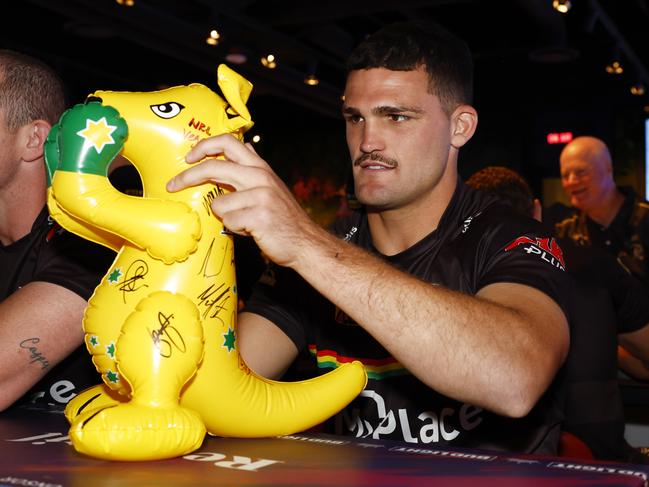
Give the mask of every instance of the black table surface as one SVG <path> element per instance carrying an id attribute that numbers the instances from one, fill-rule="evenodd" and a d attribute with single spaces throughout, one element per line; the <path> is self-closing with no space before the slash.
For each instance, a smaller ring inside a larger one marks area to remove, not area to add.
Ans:
<path id="1" fill-rule="evenodd" d="M 66 420 L 61 413 L 17 409 L 0 414 L 0 486 L 25 486 L 44 487 L 67 486 L 187 486 L 191 485 L 260 486 L 424 486 L 474 487 L 479 486 L 509 487 L 514 486 L 538 487 L 577 486 L 647 486 L 649 466 L 518 455 L 454 448 L 312 434 L 298 434 L 278 438 L 256 439 L 240 439 L 207 437 L 199 450 L 182 458 L 144 462 L 117 462 L 94 459 L 77 453 L 68 441 Z"/>

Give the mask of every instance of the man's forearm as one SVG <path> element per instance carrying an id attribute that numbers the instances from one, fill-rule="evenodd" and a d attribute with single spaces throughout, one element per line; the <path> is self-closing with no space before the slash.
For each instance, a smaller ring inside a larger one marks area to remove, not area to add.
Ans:
<path id="1" fill-rule="evenodd" d="M 536 290 L 515 284 L 514 292 L 525 291 L 512 299 L 511 307 L 507 298 L 500 299 L 497 287 L 484 294 L 487 299 L 470 296 L 421 281 L 356 247 L 341 241 L 323 231 L 312 235 L 311 241 L 304 248 L 301 257 L 292 267 L 320 292 L 344 311 L 387 349 L 407 369 L 430 387 L 445 395 L 503 414 L 517 416 L 525 414 L 550 383 L 565 354 L 567 334 L 564 322 L 544 330 L 525 310 L 530 308 L 533 315 L 536 311 Z M 532 300 L 527 295 L 528 289 L 534 295 Z M 555 304 L 561 319 L 563 314 Z M 503 305 L 491 300 L 495 297 Z"/>
<path id="2" fill-rule="evenodd" d="M 0 303 L 0 366 L 0 411 L 9 407 L 55 366 L 83 342 L 83 332 L 81 322 L 86 302 L 76 294 L 60 286 L 43 282 L 34 282 L 28 284 Z"/>
<path id="3" fill-rule="evenodd" d="M 627 374 L 636 380 L 649 381 L 649 364 L 639 359 L 629 352 L 622 346 L 618 346 L 618 367 Z"/>

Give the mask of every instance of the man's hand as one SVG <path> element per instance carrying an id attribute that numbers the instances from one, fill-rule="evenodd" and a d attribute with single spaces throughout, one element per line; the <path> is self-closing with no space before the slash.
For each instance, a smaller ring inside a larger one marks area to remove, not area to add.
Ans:
<path id="1" fill-rule="evenodd" d="M 272 260 L 282 266 L 294 266 L 299 260 L 302 243 L 323 230 L 311 220 L 284 184 L 265 161 L 259 157 L 251 146 L 243 144 L 230 135 L 221 135 L 200 141 L 186 156 L 187 163 L 195 163 L 207 157 L 220 156 L 224 159 L 209 159 L 175 176 L 168 184 L 167 189 L 171 191 L 177 191 L 188 187 L 213 182 L 236 190 L 214 199 L 211 206 L 214 213 L 221 218 L 225 227 L 229 230 L 238 234 L 252 236 L 262 251 Z"/>

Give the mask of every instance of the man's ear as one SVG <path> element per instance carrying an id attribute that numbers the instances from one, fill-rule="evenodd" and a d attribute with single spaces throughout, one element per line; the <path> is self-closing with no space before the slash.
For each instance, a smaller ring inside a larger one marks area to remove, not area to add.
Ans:
<path id="1" fill-rule="evenodd" d="M 49 123 L 43 120 L 35 120 L 20 128 L 20 136 L 23 143 L 22 148 L 22 160 L 29 162 L 32 162 L 41 159 L 43 156 L 43 147 L 51 127 Z"/>
<path id="2" fill-rule="evenodd" d="M 460 105 L 455 110 L 451 116 L 451 144 L 454 148 L 458 149 L 468 142 L 475 132 L 478 121 L 478 116 L 476 111 L 471 105 Z"/>

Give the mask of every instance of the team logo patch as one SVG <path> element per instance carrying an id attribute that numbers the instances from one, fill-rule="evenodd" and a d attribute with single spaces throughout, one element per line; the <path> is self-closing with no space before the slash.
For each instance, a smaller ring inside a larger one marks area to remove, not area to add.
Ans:
<path id="1" fill-rule="evenodd" d="M 45 239 L 46 243 L 48 243 L 52 240 L 55 235 L 61 235 L 65 230 L 48 215 L 48 226 L 51 227 L 47 233 Z"/>
<path id="2" fill-rule="evenodd" d="M 481 215 L 481 212 L 476 213 L 478 214 L 472 215 L 470 216 L 463 221 L 461 231 L 463 234 L 467 232 L 472 221 L 476 218 Z"/>
<path id="3" fill-rule="evenodd" d="M 507 245 L 504 250 L 506 252 L 513 250 L 519 247 L 528 254 L 534 254 L 551 265 L 565 271 L 565 263 L 562 251 L 555 239 L 551 237 L 536 237 L 520 236 Z"/>
<path id="4" fill-rule="evenodd" d="M 351 241 L 352 237 L 357 233 L 358 229 L 356 226 L 353 226 L 346 234 L 343 239 L 343 240 L 347 242 Z"/>

